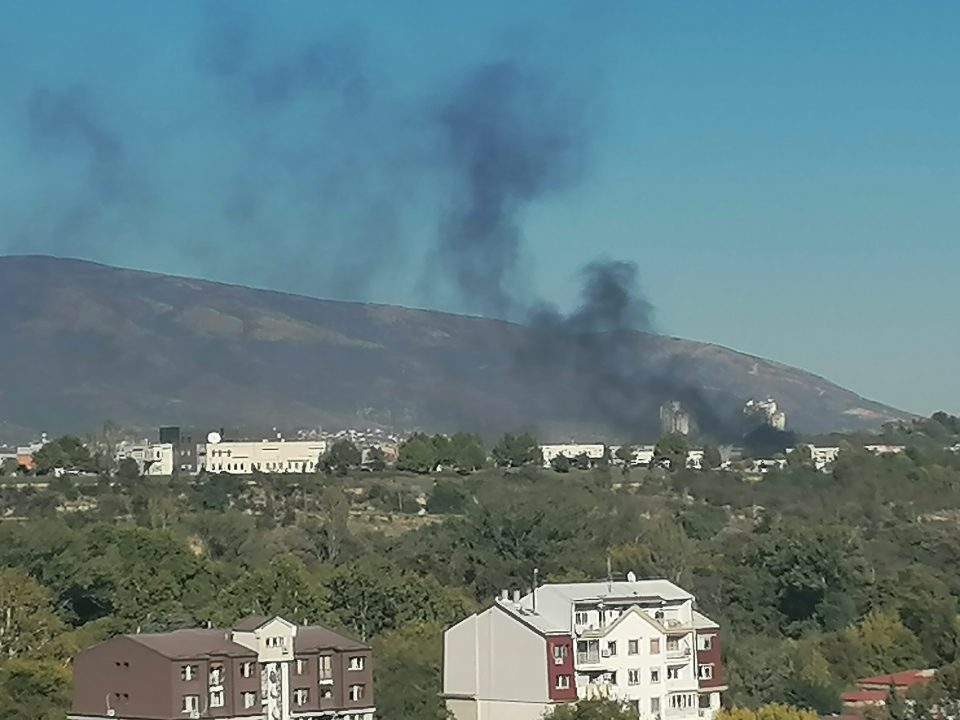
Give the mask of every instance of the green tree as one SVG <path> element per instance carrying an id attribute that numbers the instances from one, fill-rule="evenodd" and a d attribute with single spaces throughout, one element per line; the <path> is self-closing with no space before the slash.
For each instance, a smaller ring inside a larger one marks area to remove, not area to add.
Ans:
<path id="1" fill-rule="evenodd" d="M 686 436 L 680 433 L 671 433 L 662 437 L 655 446 L 654 459 L 656 463 L 666 462 L 671 470 L 674 471 L 685 468 L 689 445 Z"/>
<path id="2" fill-rule="evenodd" d="M 377 688 L 377 705 L 380 716 L 394 720 L 447 720 L 448 716 L 441 694 L 443 624 L 414 622 L 382 634 L 373 641 L 375 661 L 374 677 Z"/>
<path id="3" fill-rule="evenodd" d="M 720 468 L 722 461 L 722 457 L 719 449 L 717 446 L 710 444 L 706 444 L 703 449 L 702 468 L 706 470 L 714 470 Z"/>
<path id="4" fill-rule="evenodd" d="M 123 458 L 118 464 L 116 474 L 117 478 L 123 480 L 135 480 L 139 478 L 141 473 L 138 463 L 133 458 Z"/>
<path id="5" fill-rule="evenodd" d="M 17 568 L 0 568 L 0 658 L 59 659 L 50 657 L 51 649 L 65 630 L 63 623 L 53 612 L 50 593 L 25 572 Z"/>
<path id="6" fill-rule="evenodd" d="M 436 514 L 452 514 L 461 513 L 465 510 L 469 496 L 462 483 L 445 479 L 440 479 L 435 482 L 427 504 L 428 512 Z"/>
<path id="7" fill-rule="evenodd" d="M 12 659 L 0 665 L 0 716 L 6 720 L 61 720 L 65 717 L 64 710 L 69 705 L 70 679 L 70 671 L 63 663 L 18 659 Z"/>
<path id="8" fill-rule="evenodd" d="M 570 459 L 566 457 L 563 453 L 560 453 L 552 458 L 550 463 L 553 470 L 559 473 L 568 473 L 571 468 L 571 464 Z"/>
<path id="9" fill-rule="evenodd" d="M 400 445 L 398 454 L 397 469 L 424 474 L 432 472 L 436 467 L 438 462 L 434 443 L 427 436 L 420 433 L 415 433 Z"/>
<path id="10" fill-rule="evenodd" d="M 611 699 L 589 699 L 572 703 L 558 705 L 544 715 L 544 720 L 636 720 L 637 711 L 625 703 Z"/>
<path id="11" fill-rule="evenodd" d="M 487 452 L 483 442 L 480 437 L 473 433 L 457 432 L 450 439 L 450 454 L 455 468 L 462 474 L 468 474 L 483 469 L 487 464 Z"/>
<path id="12" fill-rule="evenodd" d="M 625 466 L 629 466 L 633 463 L 634 448 L 633 446 L 626 444 L 618 447 L 614 455 L 617 460 Z"/>
<path id="13" fill-rule="evenodd" d="M 531 465 L 542 465 L 542 454 L 538 441 L 530 434 L 525 432 L 517 436 L 507 432 L 492 450 L 492 456 L 498 467 L 516 468 Z"/>
<path id="14" fill-rule="evenodd" d="M 349 470 L 360 466 L 362 458 L 360 451 L 351 440 L 344 438 L 335 441 L 320 458 L 320 464 L 326 474 L 334 472 L 340 475 L 346 475 Z"/>
<path id="15" fill-rule="evenodd" d="M 19 470 L 19 464 L 15 458 L 4 458 L 2 462 L 0 462 L 0 476 L 11 476 L 16 474 Z"/>
<path id="16" fill-rule="evenodd" d="M 768 704 L 755 709 L 751 709 L 738 707 L 722 710 L 715 716 L 717 720 L 819 720 L 815 712 L 778 704 Z"/>
<path id="17" fill-rule="evenodd" d="M 367 459 L 367 464 L 372 471 L 377 472 L 381 472 L 386 469 L 387 465 L 386 460 L 386 456 L 382 448 L 375 446 L 369 449 Z"/>
<path id="18" fill-rule="evenodd" d="M 812 451 L 808 443 L 800 443 L 792 448 L 786 455 L 788 465 L 799 467 L 804 466 L 812 466 L 813 461 Z"/>

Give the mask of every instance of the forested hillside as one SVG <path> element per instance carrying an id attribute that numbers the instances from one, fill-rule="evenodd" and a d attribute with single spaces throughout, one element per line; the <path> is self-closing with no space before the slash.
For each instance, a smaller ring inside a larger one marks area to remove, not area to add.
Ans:
<path id="1" fill-rule="evenodd" d="M 912 667 L 942 666 L 959 658 L 960 453 L 943 447 L 955 431 L 931 420 L 944 434 L 935 440 L 920 429 L 904 454 L 878 457 L 849 445 L 829 473 L 817 472 L 798 455 L 785 470 L 750 479 L 735 471 L 598 468 L 555 473 L 501 455 L 499 467 L 435 475 L 391 470 L 360 473 L 330 461 L 328 474 L 292 477 L 269 476 L 144 479 L 122 472 L 90 478 L 6 477 L 0 491 L 0 618 L 6 618 L 0 644 L 0 717 L 62 719 L 69 691 L 69 659 L 75 651 L 118 632 L 151 631 L 201 624 L 226 625 L 248 613 L 273 613 L 330 624 L 375 644 L 378 705 L 390 720 L 439 718 L 441 629 L 489 601 L 502 588 L 529 586 L 535 567 L 546 581 L 604 577 L 608 558 L 615 572 L 668 578 L 693 591 L 704 611 L 722 621 L 729 704 L 791 703 L 824 712 L 839 710 L 839 694 L 854 678 Z"/>

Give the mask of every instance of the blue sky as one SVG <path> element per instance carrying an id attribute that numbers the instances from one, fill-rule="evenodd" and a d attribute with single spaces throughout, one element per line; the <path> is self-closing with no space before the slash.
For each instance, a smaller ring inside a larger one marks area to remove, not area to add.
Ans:
<path id="1" fill-rule="evenodd" d="M 523 234 L 518 281 L 528 295 L 569 307 L 575 302 L 577 270 L 598 257 L 634 261 L 662 332 L 713 342 L 806 368 L 868 396 L 914 411 L 959 410 L 957 288 L 960 171 L 959 6 L 943 2 L 486 2 L 172 2 L 0 0 L 0 162 L 6 179 L 0 197 L 0 252 L 43 252 L 329 297 L 471 311 L 439 281 L 431 254 L 450 179 L 436 164 L 429 112 L 460 79 L 486 63 L 510 61 L 542 77 L 556 108 L 566 108 L 583 141 L 579 171 L 515 208 Z"/>

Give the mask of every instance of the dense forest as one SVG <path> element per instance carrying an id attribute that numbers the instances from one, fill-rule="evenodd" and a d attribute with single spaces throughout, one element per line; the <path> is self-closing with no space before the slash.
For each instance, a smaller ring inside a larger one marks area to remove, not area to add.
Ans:
<path id="1" fill-rule="evenodd" d="M 0 477 L 0 718 L 63 719 L 70 695 L 69 659 L 76 651 L 120 632 L 155 631 L 198 625 L 226 626 L 247 613 L 268 613 L 328 624 L 374 644 L 378 708 L 389 720 L 426 720 L 444 717 L 439 695 L 442 628 L 489 602 L 501 588 L 528 588 L 536 567 L 544 581 L 592 579 L 613 572 L 667 578 L 694 592 L 703 611 L 722 622 L 729 705 L 746 718 L 749 710 L 777 702 L 826 714 L 840 711 L 840 693 L 858 677 L 914 667 L 943 667 L 960 659 L 960 531 L 960 453 L 953 448 L 960 430 L 955 418 L 943 416 L 892 431 L 909 446 L 904 453 L 876 456 L 846 438 L 839 460 L 826 472 L 817 471 L 802 452 L 792 453 L 785 469 L 757 476 L 734 469 L 623 468 L 605 461 L 590 467 L 539 468 L 528 436 L 506 437 L 488 456 L 479 439 L 462 433 L 455 441 L 415 436 L 396 466 L 360 471 L 352 448 L 333 446 L 321 474 L 143 478 L 128 466 L 109 469 L 69 441 L 60 442 L 46 454 L 74 453 L 99 475 Z M 447 460 L 434 472 L 437 453 Z"/>

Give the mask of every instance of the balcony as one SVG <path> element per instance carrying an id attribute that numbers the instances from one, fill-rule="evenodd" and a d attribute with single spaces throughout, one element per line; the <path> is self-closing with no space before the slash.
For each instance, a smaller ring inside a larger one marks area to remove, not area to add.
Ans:
<path id="1" fill-rule="evenodd" d="M 666 650 L 666 656 L 668 660 L 676 660 L 683 661 L 688 659 L 692 656 L 692 651 L 689 645 L 680 645 L 672 648 L 668 643 Z"/>

